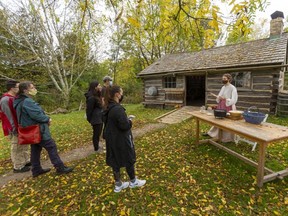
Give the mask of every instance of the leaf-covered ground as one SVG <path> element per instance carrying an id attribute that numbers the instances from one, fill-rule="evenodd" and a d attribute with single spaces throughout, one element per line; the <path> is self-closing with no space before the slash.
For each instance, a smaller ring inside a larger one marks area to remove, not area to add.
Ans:
<path id="1" fill-rule="evenodd" d="M 150 133 L 141 138 L 136 140 L 137 159 L 136 168 L 138 177 L 147 180 L 147 184 L 142 188 L 134 189 L 126 189 L 118 194 L 113 192 L 113 181 L 111 169 L 105 165 L 105 154 L 95 154 L 88 158 L 69 164 L 75 166 L 74 172 L 68 175 L 58 176 L 53 172 L 35 179 L 30 178 L 22 181 L 10 183 L 0 190 L 0 215 L 117 215 L 288 215 L 288 189 L 287 178 L 283 180 L 276 180 L 265 184 L 260 190 L 256 185 L 256 169 L 210 145 L 206 144 L 194 146 L 194 129 L 195 123 L 193 119 L 181 124 L 169 126 L 165 129 Z M 276 162 L 282 164 L 280 168 L 287 167 L 287 143 L 283 142 L 268 147 L 267 168 L 276 168 Z M 257 152 L 251 152 L 251 146 L 246 144 L 235 145 L 231 142 L 228 146 L 251 158 L 257 157 Z M 202 131 L 207 129 L 209 125 L 201 125 Z M 123 180 L 127 180 L 127 175 L 123 169 Z M 272 121 L 278 121 L 275 117 Z"/>
<path id="2" fill-rule="evenodd" d="M 91 145 L 92 135 L 92 130 L 90 125 L 85 118 L 85 111 L 79 112 L 73 112 L 66 114 L 51 115 L 52 120 L 51 131 L 53 139 L 56 141 L 59 152 L 64 152 L 80 147 L 87 145 Z M 125 106 L 127 114 L 132 114 L 136 116 L 135 120 L 133 120 L 133 128 L 138 128 L 149 122 L 154 122 L 154 118 L 155 118 L 169 111 L 169 110 L 152 109 L 148 109 L 144 108 L 141 104 L 130 104 Z M 0 175 L 8 171 L 6 170 L 12 170 L 12 163 L 10 159 L 10 144 L 7 139 L 3 135 L 2 129 L 0 129 Z M 42 156 L 43 159 L 47 159 L 47 155 L 45 151 L 43 151 Z"/>

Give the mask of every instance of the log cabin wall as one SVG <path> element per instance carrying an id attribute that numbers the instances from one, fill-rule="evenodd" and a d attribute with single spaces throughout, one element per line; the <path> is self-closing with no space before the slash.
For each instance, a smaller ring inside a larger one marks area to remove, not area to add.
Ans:
<path id="1" fill-rule="evenodd" d="M 163 88 L 162 81 L 162 77 L 152 77 L 154 78 L 150 78 L 144 79 L 144 90 L 143 94 L 144 96 L 144 100 L 143 104 L 148 105 L 153 105 L 153 104 L 157 106 L 157 105 L 164 106 L 165 100 L 165 92 Z M 157 94 L 155 95 L 149 95 L 148 93 L 148 89 L 151 87 L 155 87 L 157 90 Z"/>
<path id="2" fill-rule="evenodd" d="M 189 84 L 189 77 L 197 76 L 197 74 L 205 74 L 205 88 L 201 89 L 202 93 L 206 92 L 205 104 L 216 104 L 215 100 L 206 93 L 210 90 L 217 95 L 221 87 L 221 76 L 225 73 L 238 73 L 238 78 L 241 78 L 245 68 L 251 71 L 244 71 L 250 73 L 249 78 L 249 89 L 246 81 L 242 86 L 241 79 L 237 81 L 238 85 L 239 101 L 237 104 L 238 108 L 243 110 L 253 105 L 259 107 L 261 111 L 275 113 L 276 106 L 276 96 L 278 93 L 279 85 L 278 83 L 280 67 L 287 64 L 287 49 L 288 33 L 283 33 L 276 37 L 257 40 L 230 45 L 217 47 L 189 53 L 175 53 L 167 54 L 150 65 L 137 75 L 147 81 L 146 82 L 144 89 L 144 100 L 150 102 L 155 103 L 159 101 L 163 104 L 176 102 L 180 104 L 183 100 L 182 106 L 187 103 L 186 99 L 191 96 L 185 90 L 187 84 Z M 167 90 L 163 88 L 168 81 L 163 82 L 168 76 L 177 77 L 177 84 L 173 82 L 172 87 L 166 85 Z M 148 86 L 158 86 L 159 94 L 155 95 L 147 94 Z M 186 78 L 178 77 L 180 74 Z M 248 76 L 244 75 L 245 81 Z M 204 104 L 204 100 L 200 102 Z"/>
<path id="3" fill-rule="evenodd" d="M 250 89 L 241 88 L 237 88 L 238 96 L 238 101 L 236 105 L 237 109 L 242 110 L 246 110 L 252 106 L 256 106 L 261 111 L 267 113 L 275 114 L 276 110 L 279 81 L 280 70 L 274 69 L 276 70 L 271 70 L 251 71 Z M 213 92 L 214 94 L 218 94 L 222 86 L 221 82 L 223 73 L 219 74 L 208 74 L 206 81 L 206 105 L 216 105 L 215 97 L 209 95 L 208 92 Z M 234 73 L 231 70 L 230 74 Z"/>
<path id="4" fill-rule="evenodd" d="M 167 106 L 172 105 L 170 106 L 179 105 L 183 105 L 184 103 L 184 87 L 185 77 L 181 75 L 179 76 L 180 75 L 176 76 L 176 88 L 165 88 L 165 96 L 166 94 L 165 101 L 165 105 Z M 164 83 L 164 80 L 163 81 Z"/>
<path id="5" fill-rule="evenodd" d="M 165 78 L 164 76 L 158 77 L 148 78 L 144 79 L 143 99 L 143 104 L 146 106 L 159 106 L 163 107 L 167 106 L 182 105 L 184 104 L 184 95 L 185 77 L 180 75 L 181 76 L 176 76 L 176 88 L 164 88 L 165 86 L 164 82 Z M 155 87 L 157 90 L 157 94 L 153 95 L 148 94 L 148 89 L 151 87 Z"/>

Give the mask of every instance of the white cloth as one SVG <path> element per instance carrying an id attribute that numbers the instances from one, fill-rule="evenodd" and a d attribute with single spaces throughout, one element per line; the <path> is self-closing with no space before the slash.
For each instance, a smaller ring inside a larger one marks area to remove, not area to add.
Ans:
<path id="1" fill-rule="evenodd" d="M 234 142 L 235 138 L 235 135 L 231 133 L 226 131 L 222 131 L 222 139 L 219 141 L 224 142 Z M 210 130 L 208 131 L 208 135 L 213 138 L 219 139 L 219 128 L 212 126 Z"/>
<path id="2" fill-rule="evenodd" d="M 216 99 L 216 102 L 219 103 L 220 101 L 219 95 L 220 96 L 223 98 L 226 98 L 226 106 L 232 106 L 232 110 L 236 110 L 236 108 L 235 104 L 236 104 L 238 99 L 238 95 L 236 87 L 231 84 L 225 84 L 221 89 Z M 229 132 L 223 131 L 222 134 L 222 139 L 219 141 L 224 142 L 234 142 L 235 136 L 235 135 Z M 213 138 L 219 138 L 219 128 L 213 126 L 208 132 L 208 135 Z"/>
<path id="3" fill-rule="evenodd" d="M 226 106 L 232 106 L 232 110 L 236 110 L 236 108 L 235 104 L 236 104 L 238 99 L 238 95 L 237 90 L 235 86 L 231 84 L 225 84 L 221 89 L 216 99 L 216 102 L 219 103 L 220 101 L 219 96 L 223 97 L 221 98 L 226 98 Z"/>

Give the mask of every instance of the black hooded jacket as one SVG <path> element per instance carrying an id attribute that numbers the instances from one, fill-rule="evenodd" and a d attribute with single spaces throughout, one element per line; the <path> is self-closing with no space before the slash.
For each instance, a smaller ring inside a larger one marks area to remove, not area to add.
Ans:
<path id="1" fill-rule="evenodd" d="M 102 124 L 102 108 L 101 99 L 94 96 L 91 92 L 87 92 L 86 94 L 85 92 L 86 102 L 86 116 L 88 121 L 91 125 Z"/>
<path id="2" fill-rule="evenodd" d="M 114 102 L 109 103 L 107 108 L 104 112 L 103 120 L 105 125 L 103 135 L 106 141 L 106 162 L 108 166 L 115 167 L 119 167 L 117 168 L 125 167 L 133 165 L 136 161 L 136 157 L 131 129 L 132 127 L 132 122 L 128 118 L 123 107 L 119 104 Z"/>

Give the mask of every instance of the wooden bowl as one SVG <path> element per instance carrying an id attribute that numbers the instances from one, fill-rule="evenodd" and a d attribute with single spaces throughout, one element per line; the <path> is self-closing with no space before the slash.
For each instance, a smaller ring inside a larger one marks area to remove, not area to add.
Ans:
<path id="1" fill-rule="evenodd" d="M 243 111 L 235 110 L 231 110 L 230 112 L 229 110 L 230 117 L 235 119 L 238 118 L 240 118 L 238 119 L 242 118 Z"/>

